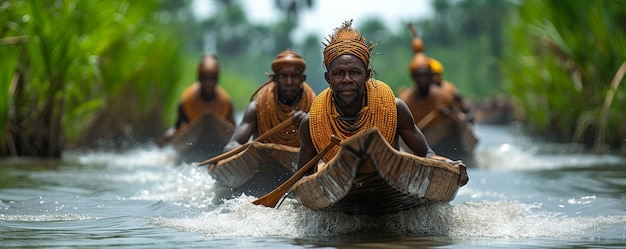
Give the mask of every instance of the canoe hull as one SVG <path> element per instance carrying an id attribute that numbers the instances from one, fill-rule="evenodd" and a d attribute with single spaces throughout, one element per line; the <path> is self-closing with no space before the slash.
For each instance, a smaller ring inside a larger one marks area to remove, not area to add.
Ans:
<path id="1" fill-rule="evenodd" d="M 475 162 L 474 154 L 475 148 L 478 142 L 478 139 L 473 132 L 472 125 L 468 123 L 456 123 L 452 121 L 448 121 L 441 124 L 428 126 L 421 130 L 422 131 L 431 148 L 438 154 L 455 160 L 463 160 L 469 167 L 474 166 Z"/>
<path id="2" fill-rule="evenodd" d="M 199 162 L 220 154 L 225 146 L 229 141 L 234 131 L 235 127 L 223 118 L 211 113 L 206 113 L 197 118 L 181 129 L 174 137 L 171 142 L 172 146 L 177 153 L 177 156 L 180 162 Z"/>
<path id="3" fill-rule="evenodd" d="M 303 205 L 313 210 L 326 210 L 359 215 L 379 215 L 396 212 L 437 202 L 447 202 L 453 200 L 459 188 L 458 182 L 460 177 L 459 170 L 454 166 L 439 160 L 420 157 L 396 150 L 387 143 L 377 129 L 373 129 L 367 132 L 357 135 L 343 142 L 337 155 L 314 174 L 305 177 L 296 183 L 293 188 L 293 192 Z"/>
<path id="4" fill-rule="evenodd" d="M 215 164 L 209 165 L 208 170 L 209 174 L 222 186 L 229 190 L 235 195 L 243 193 L 254 196 L 261 196 L 277 187 L 291 176 L 295 171 L 299 148 L 290 146 L 270 143 L 262 143 L 254 142 L 247 148 L 241 152 Z"/>

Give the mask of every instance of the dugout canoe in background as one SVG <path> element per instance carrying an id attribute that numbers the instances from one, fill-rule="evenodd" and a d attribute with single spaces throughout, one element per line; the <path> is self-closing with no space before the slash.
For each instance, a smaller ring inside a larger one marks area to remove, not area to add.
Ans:
<path id="1" fill-rule="evenodd" d="M 297 161 L 299 148 L 285 145 L 270 143 L 252 142 L 245 150 L 230 157 L 208 166 L 208 172 L 218 184 L 229 190 L 232 195 L 238 195 L 242 193 L 254 196 L 261 196 L 274 189 L 287 179 L 294 173 L 297 166 Z"/>
<path id="2" fill-rule="evenodd" d="M 223 118 L 213 113 L 205 113 L 185 126 L 172 138 L 171 145 L 177 153 L 178 162 L 198 162 L 222 153 L 225 146 L 229 141 L 234 131 L 235 127 Z"/>
<path id="3" fill-rule="evenodd" d="M 468 122 L 464 122 L 449 120 L 440 124 L 427 126 L 421 129 L 431 148 L 438 154 L 454 160 L 461 160 L 469 167 L 475 167 L 475 150 L 479 140 L 474 133 L 472 124 Z"/>

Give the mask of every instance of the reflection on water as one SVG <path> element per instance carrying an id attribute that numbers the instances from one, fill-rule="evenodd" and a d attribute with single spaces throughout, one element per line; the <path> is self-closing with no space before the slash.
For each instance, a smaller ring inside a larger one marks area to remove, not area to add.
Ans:
<path id="1" fill-rule="evenodd" d="M 351 216 L 339 213 L 312 212 L 293 199 L 287 199 L 277 210 L 251 204 L 255 197 L 243 195 L 229 200 L 217 200 L 215 182 L 206 171 L 206 167 L 199 167 L 195 164 L 174 165 L 174 153 L 170 148 L 160 149 L 148 144 L 124 153 L 95 152 L 66 154 L 63 161 L 0 160 L 0 243 L 4 246 L 26 247 L 132 247 L 167 248 L 187 246 L 298 248 L 315 246 L 328 247 L 423 247 L 471 248 L 489 246 L 508 248 L 530 247 L 559 248 L 626 246 L 626 170 L 626 161 L 621 157 L 609 155 L 598 156 L 581 152 L 572 146 L 537 144 L 523 138 L 506 126 L 477 126 L 477 132 L 481 139 L 477 153 L 478 166 L 469 169 L 470 183 L 462 188 L 452 202 L 428 206 L 380 217 Z"/>

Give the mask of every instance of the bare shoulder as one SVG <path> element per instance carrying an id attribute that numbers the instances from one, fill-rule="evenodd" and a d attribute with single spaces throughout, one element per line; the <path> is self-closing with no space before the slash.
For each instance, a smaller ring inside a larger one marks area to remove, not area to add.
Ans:
<path id="1" fill-rule="evenodd" d="M 254 100 L 250 101 L 250 102 L 246 108 L 246 112 L 251 111 L 256 111 L 256 100 Z"/>
<path id="2" fill-rule="evenodd" d="M 251 122 L 256 122 L 256 101 L 254 100 L 250 102 L 244 112 L 243 117 L 243 121 L 246 122 L 250 123 Z"/>
<path id="3" fill-rule="evenodd" d="M 409 114 L 411 113 L 409 108 L 405 101 L 397 97 L 396 98 L 396 104 L 398 112 L 398 115 L 401 115 L 401 113 L 408 112 Z"/>
<path id="4" fill-rule="evenodd" d="M 301 142 L 305 141 L 303 142 L 309 143 L 311 142 L 310 131 L 310 123 L 309 119 L 310 115 L 307 113 L 302 119 L 300 122 L 299 129 L 299 135 Z"/>
<path id="5" fill-rule="evenodd" d="M 309 127 L 309 120 L 310 114 L 308 113 L 306 113 L 302 118 L 299 126 L 301 131 L 304 130 L 308 132 L 310 130 Z"/>
<path id="6" fill-rule="evenodd" d="M 412 128 L 413 123 L 414 125 L 414 120 L 413 115 L 410 110 L 407 104 L 402 100 L 398 98 L 396 98 L 397 114 L 397 121 L 398 127 L 405 127 Z"/>
<path id="7" fill-rule="evenodd" d="M 245 112 L 244 110 L 244 115 L 254 114 L 256 117 L 256 100 L 252 100 L 254 101 L 250 101 L 250 102 L 246 108 Z"/>

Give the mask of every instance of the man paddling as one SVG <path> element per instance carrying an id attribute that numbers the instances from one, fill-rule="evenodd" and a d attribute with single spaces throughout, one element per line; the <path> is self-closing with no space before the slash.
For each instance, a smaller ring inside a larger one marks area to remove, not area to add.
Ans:
<path id="1" fill-rule="evenodd" d="M 273 74 L 269 75 L 270 79 L 258 89 L 253 95 L 249 104 L 244 113 L 242 120 L 233 134 L 229 143 L 225 146 L 224 151 L 229 151 L 240 146 L 248 141 L 251 136 L 258 137 L 281 123 L 294 116 L 296 117 L 293 123 L 282 130 L 266 138 L 264 142 L 268 142 L 298 147 L 300 144 L 298 137 L 298 125 L 301 119 L 309 110 L 313 100 L 315 97 L 315 93 L 305 81 L 307 76 L 304 73 L 306 67 L 306 63 L 298 53 L 288 49 L 278 54 L 271 66 Z"/>
<path id="2" fill-rule="evenodd" d="M 441 154 L 454 159 L 461 159 L 467 162 L 474 162 L 473 152 L 478 141 L 472 129 L 471 116 L 469 108 L 453 84 L 444 80 L 442 76 L 443 70 L 442 64 L 424 53 L 423 44 L 416 31 L 413 31 L 414 35 L 412 46 L 414 55 L 409 64 L 409 71 L 414 84 L 411 88 L 401 92 L 399 96 L 407 105 L 411 111 L 416 124 L 422 131 L 432 148 Z"/>
<path id="3" fill-rule="evenodd" d="M 228 123 L 235 124 L 233 112 L 233 106 L 229 96 L 225 90 L 218 85 L 220 69 L 218 60 L 215 55 L 209 54 L 202 57 L 197 68 L 197 82 L 187 87 L 182 94 L 181 100 L 178 106 L 177 118 L 174 126 L 166 131 L 163 136 L 155 142 L 159 147 L 163 146 L 173 138 L 174 134 L 183 127 L 195 119 L 208 112 L 214 113 L 218 116 L 224 118 Z"/>
<path id="4" fill-rule="evenodd" d="M 329 87 L 318 95 L 312 105 L 310 112 L 301 122 L 299 135 L 301 144 L 298 161 L 298 168 L 303 166 L 328 145 L 333 135 L 346 139 L 360 132 L 376 128 L 380 130 L 385 139 L 397 149 L 400 136 L 414 155 L 450 161 L 446 158 L 437 156 L 429 146 L 423 134 L 414 123 L 412 115 L 407 105 L 401 100 L 395 97 L 389 86 L 384 82 L 371 78 L 370 58 L 371 52 L 375 45 L 370 42 L 366 43 L 365 39 L 359 31 L 351 27 L 353 21 L 347 21 L 340 27 L 335 29 L 333 33 L 327 40 L 323 54 L 326 71 L 324 75 Z M 454 161 L 454 165 L 458 167 L 461 173 L 459 185 L 464 186 L 468 180 L 465 165 L 460 161 Z M 322 160 L 327 162 L 335 156 L 339 150 L 336 145 L 324 155 Z"/>

